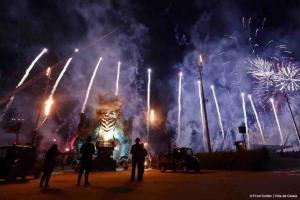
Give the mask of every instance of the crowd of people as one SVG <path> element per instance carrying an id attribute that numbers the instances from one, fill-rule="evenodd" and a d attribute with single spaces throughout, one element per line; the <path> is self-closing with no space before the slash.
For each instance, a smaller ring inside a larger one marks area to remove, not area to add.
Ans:
<path id="1" fill-rule="evenodd" d="M 92 169 L 93 155 L 96 153 L 94 144 L 92 142 L 92 138 L 89 136 L 86 141 L 81 147 L 79 151 L 79 166 L 77 182 L 76 186 L 80 186 L 81 180 L 84 173 L 84 186 L 90 186 L 89 179 L 89 174 Z M 135 142 L 131 149 L 130 153 L 132 156 L 132 167 L 130 179 L 130 182 L 134 182 L 136 175 L 136 167 L 137 169 L 137 180 L 142 183 L 143 179 L 144 169 L 144 164 L 147 153 L 146 149 L 144 147 L 143 143 L 140 143 L 140 139 L 136 137 Z M 56 164 L 57 157 L 62 154 L 58 149 L 58 146 L 55 144 L 50 147 L 50 148 L 45 154 L 45 158 L 42 175 L 40 181 L 40 188 L 48 188 L 50 179 L 51 176 Z"/>

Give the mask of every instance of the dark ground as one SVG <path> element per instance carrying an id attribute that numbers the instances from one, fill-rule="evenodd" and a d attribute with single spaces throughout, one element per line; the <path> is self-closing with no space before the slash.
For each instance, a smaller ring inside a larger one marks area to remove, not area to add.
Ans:
<path id="1" fill-rule="evenodd" d="M 38 186 L 38 180 L 30 180 L 25 183 L 20 183 L 0 184 L 0 200 L 17 200 L 21 199 L 32 200 L 49 200 L 53 199 L 58 200 L 69 200 L 82 199 L 86 200 L 103 199 L 111 200 L 116 199 L 135 199 L 168 200 L 181 199 L 183 200 L 194 199 L 262 199 L 260 198 L 250 198 L 250 194 L 266 194 L 273 195 L 277 194 L 286 195 L 298 195 L 296 199 L 300 199 L 300 170 L 296 171 L 251 172 L 233 171 L 219 171 L 203 170 L 198 174 L 191 173 L 187 174 L 181 173 L 161 173 L 156 170 L 147 170 L 145 176 L 145 181 L 142 183 L 129 183 L 129 172 L 98 172 L 91 174 L 91 186 L 87 187 L 82 186 L 78 188 L 75 186 L 76 180 L 76 176 L 73 172 L 57 173 L 54 175 L 50 183 L 50 189 L 46 190 L 41 190 Z M 272 198 L 276 200 L 282 198 Z"/>

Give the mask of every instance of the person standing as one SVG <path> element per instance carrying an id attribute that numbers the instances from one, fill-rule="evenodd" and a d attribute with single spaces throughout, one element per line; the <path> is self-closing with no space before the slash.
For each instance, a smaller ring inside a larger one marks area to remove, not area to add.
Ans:
<path id="1" fill-rule="evenodd" d="M 140 180 L 141 171 L 142 169 L 140 165 L 141 163 L 142 147 L 140 143 L 140 139 L 138 138 L 135 139 L 135 143 L 136 144 L 132 145 L 130 152 L 132 155 L 132 165 L 130 181 L 133 182 L 135 181 L 135 173 L 137 167 L 138 169 L 138 179 Z"/>
<path id="2" fill-rule="evenodd" d="M 89 136 L 86 141 L 81 147 L 80 150 L 80 154 L 81 154 L 79 170 L 77 182 L 77 186 L 79 186 L 81 181 L 82 175 L 85 174 L 85 184 L 86 186 L 90 185 L 89 180 L 88 182 L 89 174 L 90 170 L 91 172 L 92 166 L 92 160 L 93 156 L 95 153 L 95 147 L 93 143 L 91 142 L 92 140 L 93 139 Z"/>
<path id="3" fill-rule="evenodd" d="M 45 160 L 43 169 L 43 173 L 40 181 L 40 185 L 41 189 L 43 187 L 48 188 L 49 186 L 49 181 L 54 168 L 56 163 L 56 159 L 59 154 L 62 154 L 58 151 L 57 144 L 53 144 L 50 148 L 45 154 Z"/>

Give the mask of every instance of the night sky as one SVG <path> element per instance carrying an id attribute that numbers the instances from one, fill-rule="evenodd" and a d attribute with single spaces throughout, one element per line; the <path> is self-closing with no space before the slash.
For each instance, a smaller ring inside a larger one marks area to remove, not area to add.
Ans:
<path id="1" fill-rule="evenodd" d="M 255 0 L 243 1 L 217 0 L 197 1 L 165 0 L 161 1 L 133 0 L 123 1 L 69 0 L 65 1 L 57 0 L 3 0 L 0 4 L 0 94 L 2 98 L 14 89 L 29 64 L 42 48 L 46 47 L 49 51 L 32 72 L 30 77 L 34 77 L 43 70 L 45 66 L 54 64 L 65 59 L 72 53 L 74 48 L 78 47 L 83 53 L 82 57 L 88 54 L 96 58 L 99 54 L 93 53 L 95 49 L 99 52 L 120 47 L 119 56 L 108 57 L 103 59 L 119 58 L 129 65 L 133 63 L 137 66 L 136 77 L 136 89 L 141 98 L 145 98 L 146 90 L 146 70 L 149 66 L 153 69 L 152 106 L 160 108 L 166 121 L 176 103 L 176 95 L 169 91 L 172 87 L 177 88 L 177 79 L 176 75 L 180 69 L 188 71 L 195 67 L 195 75 L 197 72 L 195 66 L 186 67 L 186 58 L 193 52 L 203 50 L 204 55 L 212 51 L 211 44 L 220 47 L 218 43 L 226 35 L 241 35 L 243 17 L 247 19 L 252 18 L 252 29 L 260 25 L 264 18 L 267 18 L 264 28 L 267 39 L 257 37 L 258 42 L 275 38 L 288 45 L 293 52 L 292 56 L 295 62 L 299 62 L 300 48 L 299 38 L 300 32 L 300 0 Z M 37 107 L 39 100 L 38 95 L 42 89 L 44 83 L 40 81 L 20 93 L 20 98 L 12 108 L 16 115 L 20 115 L 22 104 L 32 104 L 28 107 Z M 52 118 L 60 125 L 63 120 L 58 118 L 67 116 L 66 112 L 70 112 L 78 102 L 68 99 L 67 107 L 60 108 L 58 114 Z M 27 109 L 21 117 L 34 119 L 35 113 L 29 113 Z M 58 92 L 61 95 L 67 95 L 69 90 L 64 91 L 62 87 Z M 225 46 L 235 49 L 239 49 L 232 44 Z M 106 39 L 101 39 L 106 33 L 111 33 Z M 260 50 L 263 56 L 269 51 Z M 92 70 L 92 66 L 87 70 L 88 73 Z M 72 76 L 70 71 L 66 76 Z M 114 48 L 109 48 L 111 43 Z M 240 42 L 244 46 L 244 40 Z M 248 91 L 251 86 L 247 85 Z M 82 61 L 82 65 L 87 63 Z M 88 62 L 94 63 L 94 60 Z M 218 85 L 217 81 L 213 82 Z M 173 83 L 170 79 L 174 79 Z"/>

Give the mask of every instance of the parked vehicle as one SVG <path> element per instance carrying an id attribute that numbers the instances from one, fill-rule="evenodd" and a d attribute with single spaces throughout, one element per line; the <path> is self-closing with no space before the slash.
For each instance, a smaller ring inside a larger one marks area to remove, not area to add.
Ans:
<path id="1" fill-rule="evenodd" d="M 33 175 L 35 179 L 39 178 L 42 170 L 42 162 L 40 162 L 36 160 L 36 153 L 34 148 L 30 146 L 22 145 L 15 145 L 11 146 L 1 146 L 0 149 L 0 178 L 9 181 L 15 180 L 16 178 L 21 177 L 24 181 L 28 175 Z"/>
<path id="2" fill-rule="evenodd" d="M 192 170 L 196 172 L 200 171 L 200 167 L 198 159 L 193 155 L 193 152 L 191 148 L 173 148 L 171 151 L 165 154 L 161 155 L 158 159 L 158 166 L 161 172 L 165 172 L 167 170 L 171 170 L 175 171 L 178 170 L 182 170 L 185 172 Z"/>

